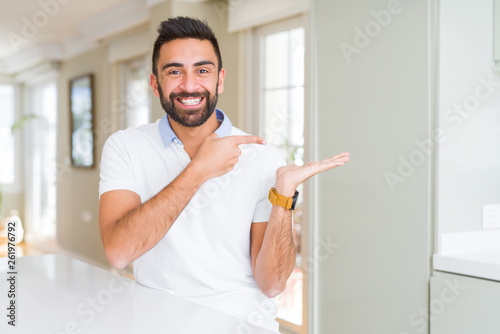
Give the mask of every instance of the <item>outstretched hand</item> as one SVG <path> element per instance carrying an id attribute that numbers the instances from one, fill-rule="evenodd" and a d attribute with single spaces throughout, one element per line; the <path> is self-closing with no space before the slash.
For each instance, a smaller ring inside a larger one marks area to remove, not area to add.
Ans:
<path id="1" fill-rule="evenodd" d="M 281 167 L 276 171 L 276 191 L 280 194 L 288 197 L 292 197 L 298 185 L 315 175 L 324 171 L 343 165 L 350 160 L 348 152 L 344 152 L 327 159 L 320 161 L 312 161 L 300 166 L 293 164 Z"/>

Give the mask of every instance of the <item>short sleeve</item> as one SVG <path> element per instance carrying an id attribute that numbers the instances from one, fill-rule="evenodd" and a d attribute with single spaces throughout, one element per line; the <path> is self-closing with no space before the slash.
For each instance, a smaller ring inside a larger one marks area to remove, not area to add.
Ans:
<path id="1" fill-rule="evenodd" d="M 100 172 L 99 197 L 104 193 L 113 190 L 129 190 L 138 193 L 138 189 L 133 172 L 129 151 L 123 141 L 122 130 L 109 137 L 104 146 L 102 154 Z"/>
<path id="2" fill-rule="evenodd" d="M 252 221 L 253 223 L 262 222 L 268 222 L 271 214 L 272 206 L 268 198 L 269 191 L 271 187 L 274 187 L 276 179 L 276 170 L 280 167 L 286 165 L 286 161 L 282 152 L 276 147 L 269 144 L 270 148 L 265 155 L 261 162 L 263 165 L 261 170 L 265 171 L 262 182 L 260 197 L 255 209 Z"/>

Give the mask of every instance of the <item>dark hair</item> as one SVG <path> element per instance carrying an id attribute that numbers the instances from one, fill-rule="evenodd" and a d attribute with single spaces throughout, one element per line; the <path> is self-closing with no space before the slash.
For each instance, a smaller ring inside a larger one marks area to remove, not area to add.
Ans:
<path id="1" fill-rule="evenodd" d="M 161 22 L 157 31 L 159 34 L 154 44 L 152 59 L 152 71 L 155 76 L 158 76 L 157 65 L 161 46 L 165 43 L 178 39 L 186 39 L 190 38 L 202 40 L 208 40 L 212 45 L 218 59 L 218 70 L 222 70 L 222 58 L 217 40 L 213 32 L 206 22 L 200 20 L 195 18 L 185 17 L 175 17 Z"/>

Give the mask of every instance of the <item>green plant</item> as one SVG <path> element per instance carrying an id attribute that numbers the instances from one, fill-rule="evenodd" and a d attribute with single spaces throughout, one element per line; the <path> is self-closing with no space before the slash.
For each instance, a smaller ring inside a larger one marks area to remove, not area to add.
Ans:
<path id="1" fill-rule="evenodd" d="M 29 114 L 23 116 L 11 126 L 11 133 L 13 134 L 17 129 L 21 128 L 24 124 L 30 120 L 36 119 L 40 117 L 39 116 L 35 114 Z"/>

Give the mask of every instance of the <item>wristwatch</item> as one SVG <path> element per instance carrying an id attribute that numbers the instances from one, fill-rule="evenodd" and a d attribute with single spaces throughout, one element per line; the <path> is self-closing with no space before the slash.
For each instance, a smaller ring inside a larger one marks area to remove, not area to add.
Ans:
<path id="1" fill-rule="evenodd" d="M 285 208 L 289 210 L 294 210 L 298 197 L 299 193 L 296 189 L 294 196 L 292 197 L 288 197 L 281 195 L 277 193 L 274 187 L 272 187 L 269 192 L 269 196 L 268 197 L 272 205 L 277 205 Z"/>

